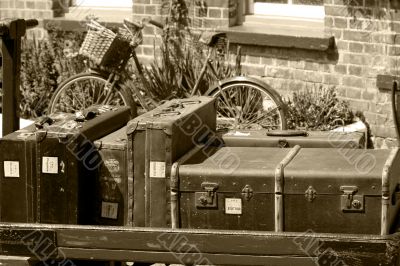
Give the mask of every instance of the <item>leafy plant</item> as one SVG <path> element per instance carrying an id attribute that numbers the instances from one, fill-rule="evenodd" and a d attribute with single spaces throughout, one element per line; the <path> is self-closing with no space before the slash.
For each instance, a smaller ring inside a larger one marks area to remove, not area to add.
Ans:
<path id="1" fill-rule="evenodd" d="M 78 55 L 79 48 L 83 38 L 83 34 L 78 32 L 67 32 L 52 24 L 47 24 L 48 38 L 41 40 L 24 38 L 22 43 L 21 66 L 21 82 L 20 117 L 27 118 L 32 118 L 43 115 L 46 111 L 48 103 L 53 93 L 59 84 L 61 82 L 74 74 L 84 71 L 88 68 L 88 63 L 85 58 Z"/>
<path id="2" fill-rule="evenodd" d="M 149 89 L 151 96 L 157 101 L 163 100 L 169 98 L 182 98 L 188 96 L 200 75 L 203 64 L 208 55 L 208 50 L 201 44 L 199 40 L 201 32 L 193 32 L 190 27 L 190 19 L 188 16 L 188 8 L 185 0 L 172 0 L 163 2 L 164 9 L 169 9 L 162 35 L 160 47 L 154 47 L 154 61 L 149 68 L 145 68 L 145 72 L 147 79 L 146 85 Z M 217 73 L 222 78 L 238 74 L 240 67 L 240 62 L 237 61 L 236 65 L 229 64 L 231 56 L 229 52 L 229 44 L 217 51 L 220 53 L 213 53 L 210 58 L 213 62 Z M 203 94 L 215 79 L 212 73 L 206 72 L 199 84 L 199 91 Z"/>
<path id="3" fill-rule="evenodd" d="M 354 118 L 354 115 L 349 106 L 348 102 L 338 99 L 336 92 L 334 88 L 335 87 L 325 88 L 322 85 L 293 93 L 292 98 L 286 100 L 287 108 L 287 123 L 289 129 L 325 130 L 330 130 L 340 126 L 352 123 Z"/>

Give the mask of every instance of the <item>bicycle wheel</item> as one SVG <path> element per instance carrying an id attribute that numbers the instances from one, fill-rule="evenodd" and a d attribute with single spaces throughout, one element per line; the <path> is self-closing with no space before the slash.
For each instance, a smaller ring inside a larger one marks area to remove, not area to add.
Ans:
<path id="1" fill-rule="evenodd" d="M 50 101 L 48 112 L 53 113 L 59 111 L 71 113 L 82 110 L 92 105 L 99 104 L 118 106 L 130 106 L 132 115 L 136 117 L 136 105 L 132 98 L 131 94 L 127 93 L 127 90 L 121 88 L 116 84 L 113 86 L 107 82 L 107 77 L 96 73 L 81 73 L 71 77 L 65 81 L 57 88 Z"/>
<path id="2" fill-rule="evenodd" d="M 272 130 L 275 129 L 286 129 L 286 122 L 284 105 L 279 94 L 268 85 L 254 78 L 242 77 L 235 77 L 230 79 L 224 80 L 216 87 L 209 90 L 206 94 L 217 98 L 217 129 L 259 129 L 264 128 Z"/>

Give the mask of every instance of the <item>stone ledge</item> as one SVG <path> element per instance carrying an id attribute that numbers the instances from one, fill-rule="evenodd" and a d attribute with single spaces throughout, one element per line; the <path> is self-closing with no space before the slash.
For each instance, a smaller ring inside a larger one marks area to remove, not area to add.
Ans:
<path id="1" fill-rule="evenodd" d="M 286 28 L 277 29 L 277 28 L 265 30 L 262 33 L 258 28 L 250 26 L 236 26 L 228 28 L 220 29 L 218 31 L 225 32 L 230 43 L 242 45 L 252 45 L 285 48 L 290 48 L 311 50 L 318 51 L 333 51 L 335 47 L 335 40 L 333 36 L 330 37 L 318 36 L 315 31 L 309 32 L 302 30 L 302 31 Z"/>

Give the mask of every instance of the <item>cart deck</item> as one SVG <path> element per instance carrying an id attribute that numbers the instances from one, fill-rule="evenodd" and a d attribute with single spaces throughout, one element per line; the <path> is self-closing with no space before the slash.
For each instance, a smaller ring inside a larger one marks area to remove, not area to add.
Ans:
<path id="1" fill-rule="evenodd" d="M 108 227 L 37 224 L 12 224 L 0 223 L 0 262 L 4 265 L 33 265 L 35 261 L 53 260 L 57 259 L 63 261 L 71 259 L 115 261 L 141 261 L 185 264 L 244 265 L 397 265 L 398 261 L 400 233 L 396 233 L 388 236 L 366 235 L 304 233 L 239 231 L 166 229 L 144 228 Z"/>

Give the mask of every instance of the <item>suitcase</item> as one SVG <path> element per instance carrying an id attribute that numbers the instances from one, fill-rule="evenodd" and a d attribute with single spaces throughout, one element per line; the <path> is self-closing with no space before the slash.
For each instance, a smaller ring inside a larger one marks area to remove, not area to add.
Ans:
<path id="1" fill-rule="evenodd" d="M 379 150 L 320 148 L 302 148 L 297 145 L 291 148 L 239 147 L 212 147 L 204 148 L 198 147 L 188 155 L 184 156 L 173 165 L 173 169 L 177 169 L 171 177 L 171 213 L 172 227 L 205 229 L 256 230 L 302 232 L 310 231 L 322 233 L 388 234 L 393 231 L 399 207 L 400 159 L 398 149 L 388 150 Z"/>
<path id="2" fill-rule="evenodd" d="M 40 222 L 45 223 L 76 224 L 94 224 L 94 213 L 95 207 L 92 200 L 95 196 L 96 173 L 101 161 L 92 142 L 122 127 L 129 121 L 130 113 L 129 107 L 96 106 L 84 111 L 88 120 L 68 114 L 60 119 L 54 119 L 53 123 L 36 132 L 36 147 L 35 156 L 37 167 L 36 171 L 38 200 L 38 217 Z"/>
<path id="3" fill-rule="evenodd" d="M 306 148 L 366 148 L 366 142 L 365 133 L 359 132 L 342 132 L 320 131 L 310 131 L 288 130 L 279 131 L 257 130 L 242 130 L 238 131 L 219 131 L 217 135 L 218 137 L 215 142 L 215 145 L 235 147 L 293 147 L 296 145 Z"/>
<path id="4" fill-rule="evenodd" d="M 37 221 L 36 210 L 36 182 L 35 178 L 36 166 L 34 158 L 34 147 L 36 139 L 34 133 L 36 130 L 35 124 L 7 135 L 0 139 L 0 222 L 17 222 L 32 223 Z"/>
<path id="5" fill-rule="evenodd" d="M 96 194 L 95 201 L 96 219 L 95 224 L 100 225 L 108 225 L 123 226 L 128 225 L 132 226 L 133 189 L 133 178 L 132 174 L 128 175 L 128 163 L 127 154 L 128 150 L 127 141 L 126 126 L 100 139 L 95 141 L 95 145 L 101 158 L 102 162 L 98 170 L 96 182 Z"/>
<path id="6" fill-rule="evenodd" d="M 186 99 L 177 99 L 169 101 L 155 109 L 130 121 L 127 127 L 130 162 L 133 166 L 134 182 L 134 210 L 133 218 L 135 226 L 167 227 L 170 223 L 169 216 L 169 181 L 172 163 L 181 157 L 198 143 L 206 141 L 210 135 L 215 135 L 216 121 L 216 107 L 214 97 L 197 96 Z"/>

